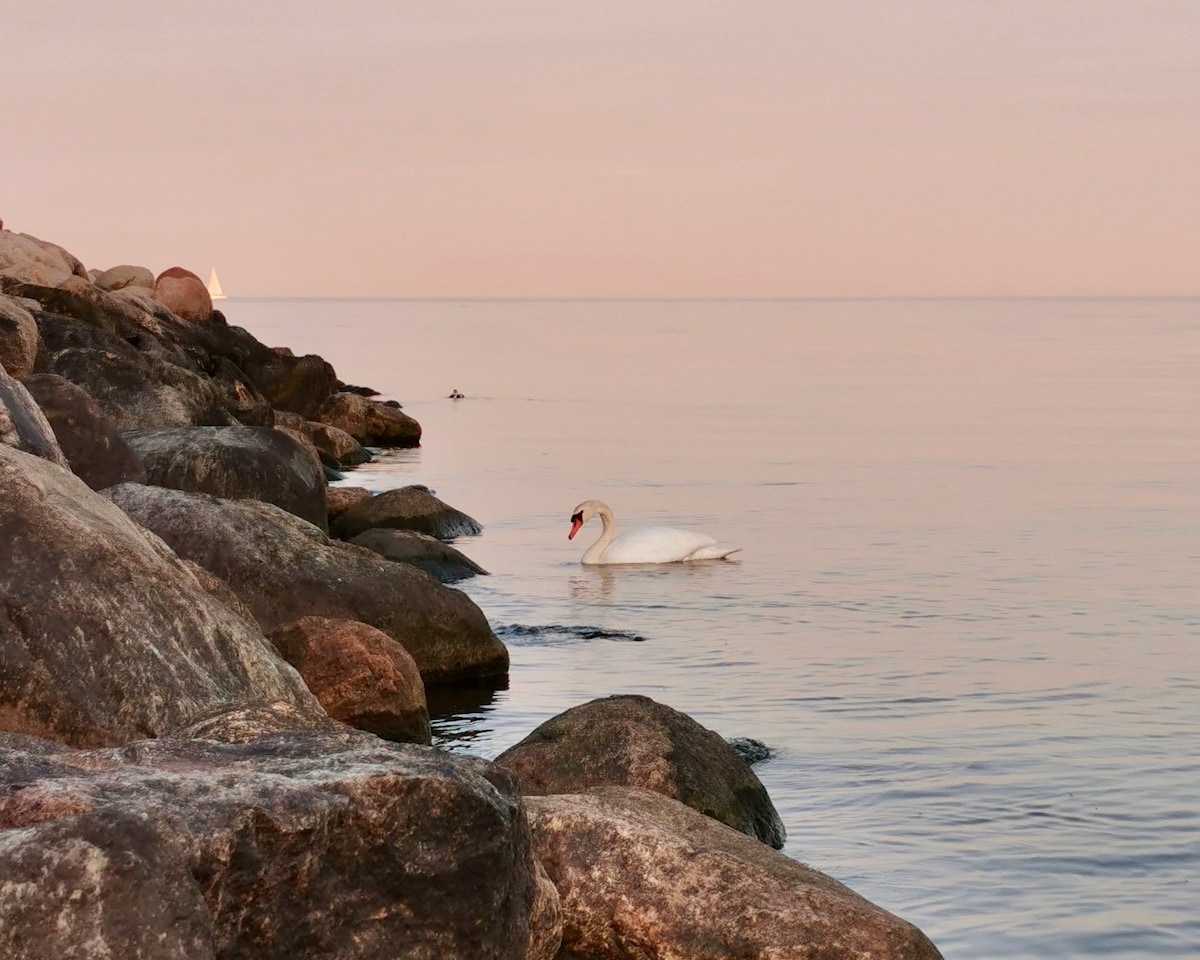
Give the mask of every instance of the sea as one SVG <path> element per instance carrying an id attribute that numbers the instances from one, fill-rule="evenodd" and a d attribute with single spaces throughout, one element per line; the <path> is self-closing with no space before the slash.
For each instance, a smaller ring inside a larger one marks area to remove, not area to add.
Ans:
<path id="1" fill-rule="evenodd" d="M 755 766 L 789 831 L 786 851 L 923 928 L 948 958 L 1200 958 L 1200 299 L 806 300 L 232 300 L 224 313 L 267 343 L 325 356 L 345 382 L 372 386 L 423 424 L 420 449 L 387 452 L 345 481 L 377 491 L 418 482 L 483 523 L 483 535 L 456 544 L 491 574 L 461 583 L 511 649 L 509 687 L 436 702 L 435 743 L 491 759 L 558 712 L 600 696 L 641 693 L 685 712 L 725 737 L 761 740 L 771 757 Z M 568 542 L 572 508 L 589 497 L 608 502 L 621 529 L 659 524 L 694 529 L 743 548 L 734 561 L 618 568 L 582 567 L 580 555 L 600 531 L 595 520 Z"/>

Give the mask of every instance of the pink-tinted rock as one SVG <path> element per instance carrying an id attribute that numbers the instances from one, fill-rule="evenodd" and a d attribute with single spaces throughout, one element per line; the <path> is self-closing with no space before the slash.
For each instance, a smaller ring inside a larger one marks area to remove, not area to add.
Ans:
<path id="1" fill-rule="evenodd" d="M 213 312 L 212 301 L 205 284 L 197 275 L 181 267 L 172 267 L 162 272 L 155 281 L 154 292 L 155 299 L 183 319 L 191 321 L 204 321 L 209 319 Z"/>
<path id="2" fill-rule="evenodd" d="M 317 617 L 303 617 L 298 622 L 270 633 L 270 639 L 283 657 L 296 668 L 327 713 L 333 718 L 386 739 L 414 743 L 428 743 L 431 737 L 424 687 L 415 661 L 399 643 L 371 625 L 354 621 Z"/>
<path id="3" fill-rule="evenodd" d="M 863 898 L 839 882 L 658 793 L 626 787 L 604 787 L 586 795 L 560 795 L 526 798 L 536 853 L 558 891 L 563 911 L 563 955 L 599 960 L 841 960 L 941 960 L 939 951 L 919 929 Z"/>
<path id="4" fill-rule="evenodd" d="M 44 414 L 24 385 L 11 377 L 0 366 L 0 446 L 15 449 L 49 461 L 62 468 L 67 468 L 67 461 L 52 429 Z"/>
<path id="5" fill-rule="evenodd" d="M 328 516 L 331 522 L 352 506 L 364 500 L 370 499 L 372 495 L 366 488 L 359 487 L 329 486 L 327 490 L 327 500 Z"/>
<path id="6" fill-rule="evenodd" d="M 420 445 L 421 428 L 418 422 L 404 413 L 397 407 L 350 393 L 337 393 L 325 400 L 316 411 L 313 419 L 343 430 L 361 444 L 391 447 L 410 447 Z"/>
<path id="7" fill-rule="evenodd" d="M 420 484 L 385 491 L 344 511 L 333 525 L 333 531 L 341 538 L 350 539 L 367 530 L 377 528 L 390 528 L 411 530 L 444 540 L 476 535 L 482 531 L 481 525 L 471 517 L 442 501 Z"/>
<path id="8" fill-rule="evenodd" d="M 111 292 L 128 288 L 136 288 L 145 290 L 152 293 L 155 287 L 155 278 L 153 274 L 148 268 L 131 265 L 120 265 L 101 272 L 95 277 L 94 282 L 96 286 L 103 290 Z"/>
<path id="9" fill-rule="evenodd" d="M 17 233 L 0 229 L 0 276 L 12 277 L 30 283 L 51 287 L 57 286 L 72 276 L 78 276 L 87 281 L 87 273 L 78 259 L 56 244 L 41 240 L 29 234 Z"/>
<path id="10" fill-rule="evenodd" d="M 343 466 L 355 466 L 372 460 L 371 455 L 361 444 L 342 429 L 318 422 L 310 422 L 309 426 L 313 443 L 317 449 L 331 457 Z"/>

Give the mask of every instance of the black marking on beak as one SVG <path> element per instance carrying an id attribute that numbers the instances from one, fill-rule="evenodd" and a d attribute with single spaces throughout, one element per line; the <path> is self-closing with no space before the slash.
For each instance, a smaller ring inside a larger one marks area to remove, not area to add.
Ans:
<path id="1" fill-rule="evenodd" d="M 582 512 L 577 512 L 571 516 L 571 522 L 576 522 L 577 521 L 581 523 L 583 522 Z"/>

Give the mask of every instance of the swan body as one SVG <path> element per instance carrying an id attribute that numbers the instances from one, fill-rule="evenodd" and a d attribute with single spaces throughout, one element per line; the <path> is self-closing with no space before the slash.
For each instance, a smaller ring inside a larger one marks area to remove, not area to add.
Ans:
<path id="1" fill-rule="evenodd" d="M 597 500 L 587 500 L 576 507 L 571 518 L 573 524 L 567 538 L 572 539 L 586 521 L 599 514 L 603 528 L 600 536 L 584 553 L 581 562 L 588 565 L 601 564 L 666 563 L 719 559 L 724 559 L 742 548 L 722 545 L 710 537 L 696 532 L 666 527 L 654 527 L 644 528 L 617 535 L 612 511 L 607 504 Z"/>

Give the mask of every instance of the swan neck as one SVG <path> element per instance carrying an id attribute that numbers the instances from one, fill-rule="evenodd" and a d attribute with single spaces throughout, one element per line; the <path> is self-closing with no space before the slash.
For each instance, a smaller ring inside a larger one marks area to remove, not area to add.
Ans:
<path id="1" fill-rule="evenodd" d="M 604 555 L 615 535 L 615 521 L 610 509 L 606 506 L 602 506 L 596 511 L 602 523 L 602 532 L 596 541 L 588 549 L 581 560 L 585 564 L 592 564 L 601 563 Z"/>

